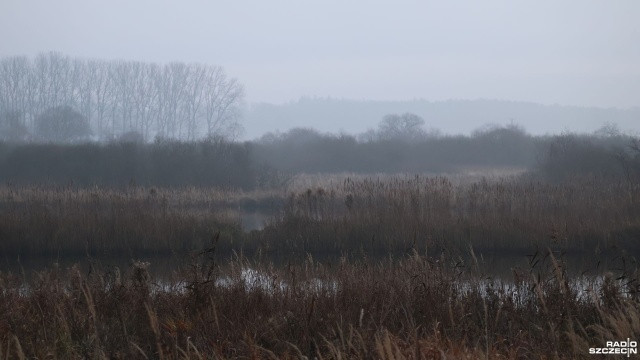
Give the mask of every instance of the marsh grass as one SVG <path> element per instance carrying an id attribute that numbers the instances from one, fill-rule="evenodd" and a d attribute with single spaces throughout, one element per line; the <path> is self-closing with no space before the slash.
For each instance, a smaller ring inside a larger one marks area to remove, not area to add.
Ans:
<path id="1" fill-rule="evenodd" d="M 246 193 L 197 188 L 164 189 L 132 186 L 118 190 L 101 188 L 1 187 L 0 235 L 3 253 L 52 254 L 79 253 L 89 257 L 106 252 L 136 258 L 136 253 L 188 254 L 186 263 L 169 276 L 152 276 L 154 264 L 135 260 L 126 269 L 94 263 L 88 270 L 79 265 L 18 273 L 0 273 L 0 358 L 149 358 L 172 359 L 246 358 L 391 359 L 454 358 L 586 358 L 589 347 L 640 335 L 638 292 L 637 240 L 640 227 L 639 185 L 598 178 L 582 178 L 568 183 L 548 184 L 525 179 L 485 179 L 468 183 L 455 183 L 444 177 L 416 177 L 352 180 L 348 178 L 330 188 L 319 187 L 284 195 L 275 191 Z M 274 202 L 283 205 L 262 231 L 242 232 L 230 210 L 242 203 L 258 208 Z M 486 273 L 481 253 L 525 253 L 509 275 Z M 586 270 L 567 268 L 565 252 L 586 252 L 603 261 Z M 233 254 L 230 261 L 219 261 L 222 252 Z"/>
<path id="2" fill-rule="evenodd" d="M 474 263 L 460 263 L 461 257 L 443 253 L 436 258 L 416 253 L 398 258 L 350 261 L 343 257 L 332 263 L 316 261 L 311 255 L 298 265 L 278 266 L 253 262 L 239 255 L 232 261 L 220 264 L 214 261 L 215 246 L 193 254 L 191 261 L 174 274 L 174 279 L 161 285 L 147 271 L 153 264 L 135 262 L 121 272 L 98 270 L 86 275 L 77 265 L 66 269 L 56 268 L 23 276 L 0 273 L 0 357 L 5 358 L 127 358 L 197 359 L 222 358 L 416 359 L 427 358 L 578 358 L 586 356 L 589 347 L 599 346 L 612 339 L 637 339 L 640 334 L 640 306 L 628 282 L 613 274 L 601 283 L 590 277 L 567 277 L 563 259 L 550 252 L 533 254 L 510 279 L 488 279 Z M 248 268 L 254 275 L 247 277 Z"/>
<path id="3" fill-rule="evenodd" d="M 238 202 L 248 195 L 241 192 L 227 192 L 210 189 L 182 188 L 170 189 L 153 187 L 149 188 L 133 186 L 120 189 L 100 188 L 54 187 L 48 186 L 26 187 L 5 186 L 0 188 L 0 247 L 5 255 L 42 256 L 58 257 L 61 253 L 66 256 L 90 254 L 94 256 L 183 253 L 201 247 L 208 242 L 211 235 L 217 232 L 222 232 L 222 245 L 231 244 L 233 238 L 240 238 L 240 221 L 238 217 Z"/>
<path id="4" fill-rule="evenodd" d="M 282 210 L 271 224 L 261 233 L 261 240 L 265 246 L 283 251 L 316 252 L 366 251 L 370 253 L 409 252 L 414 248 L 421 250 L 428 248 L 467 248 L 469 244 L 481 252 L 525 254 L 533 248 L 544 249 L 548 247 L 571 252 L 603 252 L 613 247 L 637 251 L 640 232 L 640 184 L 600 178 L 578 178 L 570 182 L 553 184 L 539 182 L 526 178 L 483 179 L 475 182 L 456 185 L 446 177 L 405 176 L 388 179 L 373 179 L 354 181 L 348 178 L 333 188 L 315 188 L 291 194 Z"/>
<path id="5" fill-rule="evenodd" d="M 373 181 L 385 183 L 391 183 L 399 178 L 405 178 L 412 175 L 389 173 L 375 173 L 373 174 L 346 172 L 340 173 L 302 173 L 296 174 L 288 178 L 284 184 L 286 188 L 287 192 L 302 192 L 310 189 L 322 188 L 328 190 L 334 189 L 338 190 L 345 181 L 356 182 Z M 495 181 L 506 178 L 516 177 L 527 172 L 527 168 L 517 167 L 484 167 L 462 166 L 457 168 L 455 172 L 445 173 L 440 172 L 436 173 L 420 173 L 419 176 L 424 178 L 445 177 L 455 186 L 462 185 L 468 185 L 483 180 Z"/>
<path id="6" fill-rule="evenodd" d="M 180 188 L 164 188 L 133 186 L 123 188 L 31 187 L 0 186 L 0 247 L 5 255 L 103 255 L 182 254 L 206 245 L 212 234 L 220 232 L 219 250 L 229 254 L 232 250 L 286 257 L 292 254 L 367 254 L 374 256 L 411 253 L 412 249 L 467 249 L 470 243 L 480 253 L 525 255 L 533 249 L 552 249 L 597 255 L 615 248 L 636 252 L 640 249 L 640 184 L 593 177 L 561 183 L 544 183 L 525 176 L 461 181 L 444 177 L 412 176 L 343 179 L 339 182 L 329 181 L 329 187 L 308 188 L 302 191 L 266 190 L 247 192 L 232 190 L 188 187 Z M 258 214 L 266 220 L 265 227 L 256 231 L 242 231 L 242 213 Z"/>

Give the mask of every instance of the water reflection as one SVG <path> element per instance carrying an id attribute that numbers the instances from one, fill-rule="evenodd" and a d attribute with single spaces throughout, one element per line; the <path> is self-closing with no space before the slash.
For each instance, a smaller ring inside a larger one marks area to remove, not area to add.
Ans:
<path id="1" fill-rule="evenodd" d="M 612 272 L 621 270 L 615 260 L 601 262 L 596 266 L 593 258 L 582 256 L 564 256 L 555 266 L 551 261 L 533 262 L 530 256 L 487 256 L 479 255 L 476 260 L 462 258 L 446 267 L 455 276 L 448 286 L 460 297 L 476 293 L 485 299 L 496 295 L 502 298 L 506 295 L 514 301 L 515 307 L 536 294 L 532 285 L 540 284 L 541 289 L 555 283 L 579 301 L 593 301 L 607 283 L 621 289 L 627 288 L 629 280 Z M 19 275 L 28 279 L 48 269 L 58 271 L 62 274 L 68 274 L 72 268 L 83 275 L 100 274 L 106 278 L 131 279 L 136 270 L 136 264 L 148 263 L 144 271 L 148 271 L 151 290 L 155 292 L 186 292 L 189 274 L 199 270 L 201 266 L 193 256 L 170 256 L 149 256 L 137 259 L 127 259 L 123 257 L 110 257 L 100 258 L 84 257 L 53 259 L 46 258 L 5 260 L 0 267 L 1 272 Z M 333 276 L 331 270 L 320 278 L 312 276 L 296 280 L 286 279 L 286 268 L 296 263 L 291 259 L 284 261 L 238 261 L 237 255 L 230 254 L 226 256 L 218 254 L 214 262 L 216 272 L 213 278 L 216 286 L 226 288 L 241 288 L 246 291 L 258 291 L 269 294 L 290 291 L 300 291 L 316 294 L 336 294 L 343 288 L 339 276 Z M 336 269 L 342 260 L 335 256 L 318 256 L 312 257 L 315 264 L 322 264 L 327 269 Z M 370 258 L 365 261 L 370 264 L 395 263 L 404 257 Z M 20 291 L 26 294 L 30 289 L 25 285 Z M 306 257 L 296 262 L 301 265 L 308 261 Z M 363 259 L 351 259 L 356 263 Z"/>

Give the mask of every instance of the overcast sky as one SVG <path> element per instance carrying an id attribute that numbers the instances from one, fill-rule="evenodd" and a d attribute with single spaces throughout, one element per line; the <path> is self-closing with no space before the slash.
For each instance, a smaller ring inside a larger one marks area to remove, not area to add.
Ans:
<path id="1" fill-rule="evenodd" d="M 461 99 L 497 99 L 530 101 L 548 104 L 612 107 L 640 106 L 640 0 L 554 0 L 516 1 L 510 0 L 422 1 L 274 0 L 266 1 L 58 0 L 0 0 L 0 56 L 23 55 L 33 56 L 43 51 L 58 51 L 74 57 L 139 60 L 163 63 L 172 61 L 197 62 L 219 65 L 245 85 L 248 102 L 282 103 L 304 96 L 329 96 L 339 98 L 379 100 L 405 100 L 419 98 L 430 100 Z"/>

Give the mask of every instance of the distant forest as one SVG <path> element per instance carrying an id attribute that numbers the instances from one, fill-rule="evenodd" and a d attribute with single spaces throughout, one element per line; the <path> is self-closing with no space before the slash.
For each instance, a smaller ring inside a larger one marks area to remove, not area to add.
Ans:
<path id="1" fill-rule="evenodd" d="M 636 181 L 640 172 L 640 143 L 636 134 L 622 131 L 613 122 L 618 119 L 626 126 L 640 118 L 638 109 L 593 111 L 577 108 L 548 107 L 532 104 L 488 101 L 431 103 L 422 101 L 388 103 L 339 101 L 328 99 L 308 99 L 282 106 L 256 106 L 249 113 L 249 126 L 257 111 L 267 118 L 288 112 L 298 117 L 297 123 L 313 122 L 322 118 L 329 124 L 353 114 L 351 123 L 378 122 L 360 131 L 333 133 L 302 127 L 267 133 L 251 141 L 239 142 L 240 118 L 244 92 L 237 80 L 228 78 L 221 67 L 195 64 L 172 63 L 164 65 L 131 61 L 107 61 L 75 59 L 56 53 L 45 53 L 34 58 L 14 57 L 0 59 L 0 181 L 19 184 L 38 184 L 42 183 L 117 186 L 132 184 L 168 186 L 216 186 L 247 189 L 279 187 L 297 173 L 432 173 L 455 172 L 470 168 L 519 168 L 533 170 L 545 179 L 558 180 L 577 175 L 607 176 Z M 469 126 L 496 114 L 497 109 L 503 111 L 500 116 L 528 109 L 524 112 L 544 122 L 555 121 L 557 116 L 565 114 L 569 122 L 591 113 L 597 115 L 589 120 L 610 118 L 611 122 L 601 121 L 599 129 L 589 134 L 531 135 L 515 118 L 502 125 Z M 438 117 L 467 127 L 463 135 L 451 135 L 434 126 Z M 372 116 L 390 104 L 405 110 Z M 431 108 L 431 118 L 424 118 L 418 111 Z M 366 108 L 373 112 L 366 116 L 358 112 Z"/>
<path id="2" fill-rule="evenodd" d="M 640 182 L 640 142 L 637 138 L 618 132 L 615 127 L 607 126 L 591 135 L 564 134 L 553 136 L 532 136 L 516 125 L 479 129 L 469 136 L 444 136 L 425 131 L 421 133 L 419 125 L 407 138 L 400 135 L 383 121 L 377 130 L 367 133 L 370 139 L 350 135 L 321 133 L 312 129 L 293 129 L 283 134 L 270 134 L 252 142 L 233 142 L 219 137 L 189 142 L 174 140 L 160 140 L 150 143 L 122 140 L 105 143 L 51 144 L 0 143 L 0 181 L 15 184 L 74 184 L 80 186 L 121 186 L 132 185 L 159 186 L 213 186 L 229 188 L 253 189 L 278 188 L 294 175 L 300 173 L 330 173 L 347 172 L 371 174 L 380 173 L 453 173 L 470 168 L 524 168 L 546 181 L 561 181 L 578 176 L 602 176 L 625 181 Z M 405 115 L 392 115 L 387 118 L 402 124 Z"/>
<path id="3" fill-rule="evenodd" d="M 323 132 L 334 132 L 341 131 L 352 134 L 363 133 L 374 127 L 383 116 L 389 114 L 410 112 L 419 116 L 425 120 L 427 128 L 435 128 L 444 134 L 454 135 L 461 134 L 470 135 L 472 131 L 487 124 L 506 125 L 513 123 L 521 125 L 530 133 L 535 135 L 556 134 L 568 131 L 583 133 L 593 132 L 606 123 L 614 123 L 624 130 L 640 131 L 640 108 L 619 109 L 615 108 L 594 108 L 573 106 L 547 105 L 527 102 L 498 100 L 461 100 L 431 101 L 420 99 L 404 101 L 361 101 L 333 98 L 308 97 L 283 104 L 253 104 L 248 107 L 243 120 L 246 130 L 245 138 L 250 139 L 259 137 L 267 132 L 277 130 L 285 131 L 294 127 L 310 127 Z"/>
<path id="4" fill-rule="evenodd" d="M 138 137 L 143 141 L 150 141 L 157 137 L 192 141 L 206 137 L 217 136 L 236 137 L 241 131 L 238 121 L 244 94 L 243 89 L 236 79 L 228 78 L 221 67 L 198 64 L 186 64 L 177 62 L 161 65 L 136 61 L 105 61 L 73 58 L 54 52 L 39 55 L 33 59 L 21 56 L 0 59 L 0 138 L 13 141 L 50 142 L 74 142 L 90 140 L 104 141 L 121 137 Z"/>

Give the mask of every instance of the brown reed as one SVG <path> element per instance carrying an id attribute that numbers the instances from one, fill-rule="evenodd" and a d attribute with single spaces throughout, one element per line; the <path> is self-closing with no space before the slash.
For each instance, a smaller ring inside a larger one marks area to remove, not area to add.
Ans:
<path id="1" fill-rule="evenodd" d="M 541 261 L 534 267 L 519 271 L 510 281 L 488 280 L 470 265 L 461 270 L 455 257 L 443 255 L 435 258 L 416 253 L 397 259 L 348 261 L 345 257 L 335 262 L 319 262 L 310 256 L 303 263 L 277 267 L 239 257 L 229 263 L 217 264 L 205 252 L 198 255 L 169 281 L 161 283 L 142 275 L 148 265 L 135 263 L 119 279 L 112 272 L 99 270 L 87 275 L 78 265 L 65 270 L 55 268 L 24 277 L 0 273 L 0 358 L 162 358 L 167 359 L 252 358 L 393 359 L 450 358 L 578 358 L 588 356 L 588 347 L 601 346 L 606 341 L 629 338 L 636 339 L 640 335 L 639 304 L 626 290 L 622 282 L 614 280 L 606 286 L 599 286 L 596 278 L 566 276 L 563 259 L 542 253 L 534 255 Z"/>

